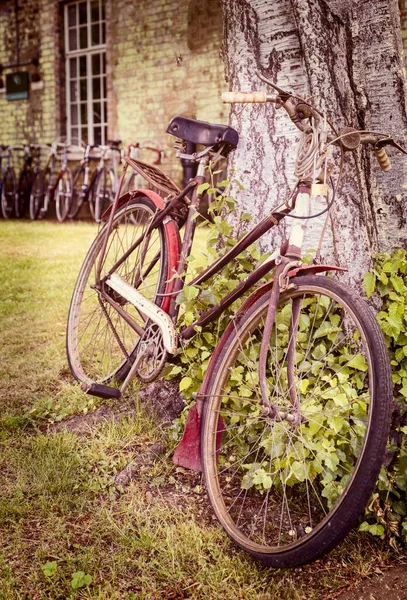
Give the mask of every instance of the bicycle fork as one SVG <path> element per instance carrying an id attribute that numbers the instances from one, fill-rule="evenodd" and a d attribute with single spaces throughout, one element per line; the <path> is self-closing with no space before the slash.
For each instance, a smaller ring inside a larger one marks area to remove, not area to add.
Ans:
<path id="1" fill-rule="evenodd" d="M 287 250 L 284 256 L 277 256 L 275 260 L 277 265 L 275 272 L 260 350 L 258 375 L 261 392 L 260 402 L 263 412 L 270 418 L 276 420 L 287 420 L 295 426 L 301 423 L 300 404 L 296 389 L 294 377 L 295 345 L 299 322 L 301 299 L 297 298 L 293 299 L 292 304 L 288 346 L 286 355 L 287 369 L 288 391 L 292 406 L 292 411 L 281 411 L 270 401 L 266 374 L 267 360 L 269 352 L 269 342 L 275 320 L 281 292 L 287 288 L 289 281 L 289 270 L 301 265 L 301 251 L 306 225 L 304 221 L 294 223 L 291 230 Z M 301 217 L 305 216 L 309 209 L 309 193 L 300 193 L 297 197 L 295 215 Z M 278 374 L 275 373 L 275 393 L 278 393 Z"/>

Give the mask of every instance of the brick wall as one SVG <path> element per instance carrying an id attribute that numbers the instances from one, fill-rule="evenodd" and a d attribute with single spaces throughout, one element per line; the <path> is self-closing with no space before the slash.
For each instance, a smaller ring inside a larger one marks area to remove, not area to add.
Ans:
<path id="1" fill-rule="evenodd" d="M 406 67 L 407 65 L 407 0 L 399 0 L 400 15 L 401 19 L 402 37 L 405 57 Z"/>
<path id="2" fill-rule="evenodd" d="M 164 132 L 171 117 L 179 113 L 189 117 L 216 122 L 228 122 L 228 109 L 223 107 L 220 100 L 221 91 L 227 89 L 224 79 L 223 63 L 220 56 L 221 34 L 221 13 L 219 0 L 140 0 L 130 3 L 126 0 L 117 0 L 110 16 L 108 34 L 109 48 L 108 63 L 111 69 L 111 102 L 109 108 L 109 119 L 112 134 L 124 140 L 140 140 L 153 137 L 165 147 L 171 145 L 171 138 Z"/>
<path id="3" fill-rule="evenodd" d="M 178 113 L 204 120 L 226 122 L 228 113 L 220 101 L 220 94 L 225 88 L 222 60 L 220 56 L 221 40 L 221 21 L 220 0 L 107 0 L 107 49 L 109 137 L 122 139 L 124 143 L 152 138 L 161 143 L 169 156 L 168 167 L 176 164 L 171 148 L 171 138 L 164 132 L 171 117 Z M 40 57 L 39 69 L 44 89 L 29 92 L 29 100 L 7 101 L 4 92 L 0 94 L 0 143 L 48 142 L 65 133 L 63 34 L 62 3 L 54 0 L 19 0 L 18 22 L 20 35 L 20 61 L 29 61 L 38 53 Z M 14 2 L 0 2 L 0 64 L 14 63 L 16 59 L 16 39 Z M 33 64 L 22 68 L 32 74 L 35 70 Z"/>
<path id="4" fill-rule="evenodd" d="M 25 142 L 51 142 L 60 132 L 59 89 L 59 80 L 56 76 L 57 58 L 59 49 L 55 41 L 58 34 L 58 5 L 52 0 L 19 0 L 20 9 L 18 13 L 19 37 L 20 43 L 19 62 L 30 62 L 36 55 L 40 56 L 39 71 L 44 84 L 42 89 L 34 91 L 30 90 L 28 100 L 7 101 L 4 91 L 0 92 L 0 143 L 15 144 Z M 15 63 L 17 59 L 15 18 L 13 2 L 2 2 L 0 6 L 0 63 L 4 65 Z M 33 64 L 13 70 L 28 70 L 30 77 L 36 69 Z M 5 83 L 5 75 L 12 71 L 8 69 L 3 72 L 2 77 Z"/>

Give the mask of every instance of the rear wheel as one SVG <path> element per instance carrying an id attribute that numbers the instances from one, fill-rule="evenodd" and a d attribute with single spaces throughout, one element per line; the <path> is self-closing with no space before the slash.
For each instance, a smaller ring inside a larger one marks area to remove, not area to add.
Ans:
<path id="1" fill-rule="evenodd" d="M 4 174 L 2 183 L 1 198 L 1 208 L 2 214 L 5 219 L 11 218 L 14 214 L 16 199 L 17 190 L 16 181 L 16 177 L 14 171 L 12 167 L 7 167 Z"/>
<path id="2" fill-rule="evenodd" d="M 71 172 L 69 168 L 64 170 L 57 183 L 57 187 L 55 193 L 56 210 L 56 214 L 58 221 L 63 222 L 67 217 L 70 210 L 71 203 L 72 199 L 72 176 Z"/>
<path id="3" fill-rule="evenodd" d="M 388 432 L 392 389 L 390 368 L 384 339 L 373 313 L 367 305 L 346 287 L 326 277 L 305 276 L 291 280 L 294 288 L 282 293 L 270 339 L 266 367 L 267 400 L 272 408 L 263 403 L 259 382 L 259 353 L 270 296 L 267 292 L 238 320 L 232 332 L 221 340 L 222 348 L 214 365 L 210 365 L 208 372 L 209 382 L 204 390 L 205 399 L 202 435 L 202 458 L 209 497 L 219 521 L 234 541 L 261 562 L 274 567 L 296 566 L 316 559 L 337 545 L 357 522 L 373 490 L 383 459 Z"/>
<path id="4" fill-rule="evenodd" d="M 74 377 L 80 381 L 89 384 L 95 382 L 102 383 L 107 382 L 114 377 L 118 380 L 123 379 L 129 370 L 133 353 L 140 338 L 136 332 L 97 290 L 96 272 L 105 236 L 105 227 L 95 239 L 83 263 L 72 297 L 67 326 L 67 351 L 69 363 Z M 163 294 L 167 287 L 177 258 L 168 249 L 166 232 L 171 223 L 161 224 L 146 237 L 146 231 L 157 210 L 157 206 L 148 197 L 140 197 L 128 202 L 118 210 L 114 218 L 113 227 L 109 236 L 101 272 L 102 279 L 112 266 L 131 246 L 135 245 L 134 249 L 116 271 L 123 279 L 141 292 L 146 297 L 165 309 Z M 128 302 L 117 293 L 105 286 L 104 290 L 141 327 L 145 327 L 145 318 Z"/>

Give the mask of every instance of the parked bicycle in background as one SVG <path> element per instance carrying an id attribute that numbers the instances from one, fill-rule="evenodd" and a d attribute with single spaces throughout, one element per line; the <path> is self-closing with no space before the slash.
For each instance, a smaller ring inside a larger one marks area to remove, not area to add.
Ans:
<path id="1" fill-rule="evenodd" d="M 12 147 L 8 146 L 0 146 L 0 166 L 1 188 L 1 211 L 3 218 L 8 219 L 14 215 L 17 191 L 17 182 L 15 172 L 13 166 L 12 151 Z"/>
<path id="2" fill-rule="evenodd" d="M 72 176 L 71 171 L 68 165 L 68 159 L 69 145 L 63 142 L 56 141 L 52 143 L 46 165 L 44 170 L 38 169 L 33 180 L 30 197 L 30 215 L 32 219 L 43 218 L 47 213 L 52 202 L 55 202 L 55 210 L 58 221 L 62 222 L 67 218 L 72 199 Z"/>

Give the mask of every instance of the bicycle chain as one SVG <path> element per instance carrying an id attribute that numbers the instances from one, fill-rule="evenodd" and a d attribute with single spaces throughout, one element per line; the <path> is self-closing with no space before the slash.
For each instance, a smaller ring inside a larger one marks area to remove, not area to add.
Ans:
<path id="1" fill-rule="evenodd" d="M 104 312 L 106 318 L 115 338 L 119 346 L 128 361 L 130 358 L 130 356 L 127 351 L 118 335 L 115 327 L 110 317 L 104 304 L 99 296 L 98 298 L 103 312 Z"/>

